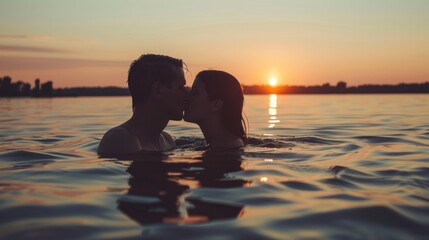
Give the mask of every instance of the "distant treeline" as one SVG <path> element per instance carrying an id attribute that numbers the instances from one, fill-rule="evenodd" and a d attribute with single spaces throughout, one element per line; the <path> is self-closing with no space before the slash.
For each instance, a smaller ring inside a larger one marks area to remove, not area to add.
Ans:
<path id="1" fill-rule="evenodd" d="M 429 82 L 421 83 L 402 83 L 395 85 L 389 85 L 385 84 L 383 85 L 371 84 L 348 87 L 346 82 L 341 81 L 336 84 L 338 85 L 332 86 L 328 83 L 322 85 L 310 86 L 289 86 L 285 85 L 276 87 L 275 88 L 264 85 L 243 86 L 243 90 L 245 94 L 269 94 L 273 93 L 282 94 L 368 94 L 377 93 L 381 94 L 390 93 L 429 93 Z"/>
<path id="2" fill-rule="evenodd" d="M 126 96 L 130 95 L 128 88 L 112 87 L 76 87 L 74 88 L 60 88 L 55 90 L 55 95 L 58 96 Z"/>
<path id="3" fill-rule="evenodd" d="M 421 83 L 403 83 L 395 85 L 379 85 L 371 84 L 348 87 L 346 82 L 340 81 L 335 86 L 331 86 L 328 82 L 322 85 L 310 86 L 287 86 L 287 85 L 272 87 L 265 85 L 261 85 L 243 86 L 243 90 L 244 94 L 326 94 L 359 94 L 366 93 L 370 94 L 381 93 L 429 93 L 429 82 Z M 53 81 L 47 81 L 41 84 L 40 80 L 36 78 L 34 88 L 31 88 L 31 84 L 22 81 L 12 82 L 11 76 L 0 77 L 0 97 L 17 97 L 21 96 L 26 97 L 54 97 L 77 96 L 128 96 L 130 91 L 126 88 L 114 87 L 85 87 L 63 88 L 53 89 Z"/>
<path id="4" fill-rule="evenodd" d="M 5 76 L 0 78 L 0 97 L 54 97 L 77 96 L 125 96 L 129 95 L 129 91 L 127 88 L 113 87 L 83 87 L 67 88 L 63 88 L 53 89 L 53 81 L 48 81 L 41 83 L 40 79 L 36 79 L 33 88 L 32 88 L 30 83 L 26 83 L 20 80 L 13 82 L 11 77 Z"/>
<path id="5" fill-rule="evenodd" d="M 31 88 L 31 84 L 22 81 L 12 82 L 12 78 L 8 76 L 3 76 L 5 77 L 0 77 L 0 97 L 31 97 L 29 96 L 36 97 L 51 97 L 54 95 L 53 82 L 51 81 L 47 81 L 41 84 L 40 80 L 36 78 L 34 88 Z"/>

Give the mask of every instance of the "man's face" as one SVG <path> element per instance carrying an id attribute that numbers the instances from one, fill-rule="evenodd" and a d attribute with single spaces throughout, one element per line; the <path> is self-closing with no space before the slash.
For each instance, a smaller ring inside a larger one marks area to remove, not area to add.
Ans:
<path id="1" fill-rule="evenodd" d="M 174 76 L 171 80 L 170 86 L 166 86 L 164 89 L 164 93 L 161 101 L 163 105 L 170 120 L 181 120 L 183 117 L 183 113 L 185 105 L 186 90 L 185 86 L 186 82 L 183 69 L 179 69 L 174 66 Z"/>

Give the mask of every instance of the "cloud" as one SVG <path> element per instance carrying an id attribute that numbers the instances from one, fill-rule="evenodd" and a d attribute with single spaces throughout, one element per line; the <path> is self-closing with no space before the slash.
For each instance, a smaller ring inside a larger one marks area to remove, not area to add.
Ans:
<path id="1" fill-rule="evenodd" d="M 0 39 L 22 39 L 29 38 L 29 36 L 23 35 L 0 35 Z"/>
<path id="2" fill-rule="evenodd" d="M 26 41 L 26 40 L 47 42 L 57 41 L 73 43 L 80 44 L 97 44 L 100 42 L 99 41 L 91 39 L 86 39 L 75 37 L 60 37 L 56 36 L 40 35 L 14 35 L 0 34 L 0 39 L 22 40 Z"/>
<path id="3" fill-rule="evenodd" d="M 22 52 L 35 52 L 54 53 L 67 53 L 67 51 L 59 49 L 51 48 L 40 47 L 28 46 L 10 45 L 0 45 L 0 51 Z"/>
<path id="4" fill-rule="evenodd" d="M 6 39 L 23 40 L 29 40 L 46 41 L 51 41 L 59 39 L 56 37 L 45 35 L 1 35 L 0 33 L 0 39 Z"/>
<path id="5" fill-rule="evenodd" d="M 130 63 L 129 61 L 99 60 L 89 59 L 77 59 L 55 58 L 49 58 L 27 57 L 16 57 L 0 56 L 0 71 L 13 71 L 18 70 L 23 71 L 34 70 L 67 69 L 79 68 L 96 67 L 123 67 L 127 69 Z"/>

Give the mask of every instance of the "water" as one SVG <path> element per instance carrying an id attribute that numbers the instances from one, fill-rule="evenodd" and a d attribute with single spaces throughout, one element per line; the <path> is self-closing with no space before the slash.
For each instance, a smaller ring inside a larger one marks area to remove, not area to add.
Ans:
<path id="1" fill-rule="evenodd" d="M 249 120 L 251 141 L 241 156 L 204 156 L 203 151 L 194 151 L 191 147 L 198 144 L 202 136 L 196 125 L 180 122 L 171 122 L 166 131 L 179 138 L 180 148 L 164 156 L 150 156 L 136 160 L 99 159 L 96 154 L 98 142 L 106 130 L 126 120 L 130 113 L 130 98 L 124 97 L 29 99 L 0 99 L 0 239 L 158 239 L 428 239 L 429 233 L 429 95 L 262 95 L 245 97 L 245 110 Z"/>

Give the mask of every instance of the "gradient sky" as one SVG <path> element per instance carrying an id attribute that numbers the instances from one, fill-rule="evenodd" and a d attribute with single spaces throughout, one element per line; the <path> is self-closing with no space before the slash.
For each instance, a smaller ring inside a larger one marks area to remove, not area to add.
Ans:
<path id="1" fill-rule="evenodd" d="M 335 84 L 342 79 L 350 85 L 372 83 L 429 82 L 429 0 L 421 0 L 227 0 L 208 1 L 200 0 L 155 0 L 151 1 L 135 0 L 66 0 L 1 0 L 0 5 L 0 76 L 9 75 L 14 79 L 33 83 L 35 78 L 54 81 L 54 87 L 91 86 L 125 86 L 129 63 L 144 53 L 159 53 L 181 58 L 187 63 L 190 71 L 187 75 L 188 85 L 201 69 L 221 69 L 232 73 L 244 84 L 266 84 L 270 77 L 275 76 L 281 85 L 314 85 L 328 82 Z"/>

